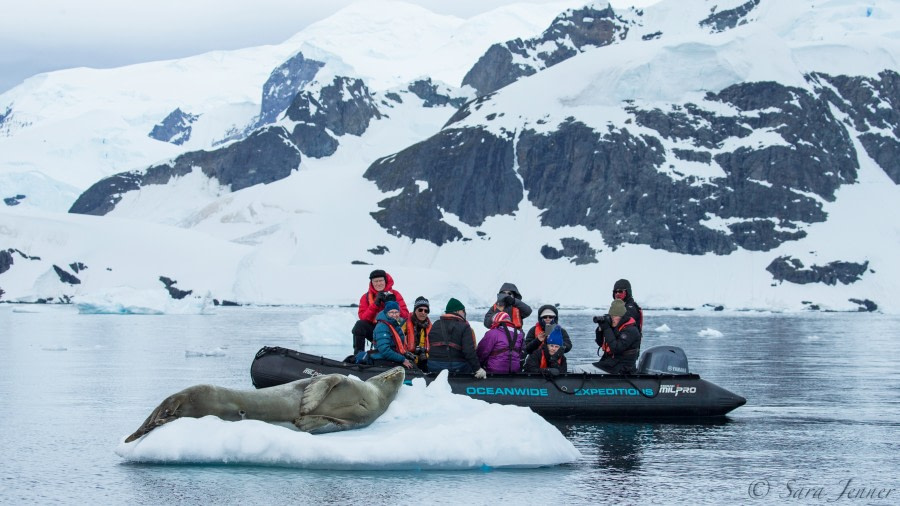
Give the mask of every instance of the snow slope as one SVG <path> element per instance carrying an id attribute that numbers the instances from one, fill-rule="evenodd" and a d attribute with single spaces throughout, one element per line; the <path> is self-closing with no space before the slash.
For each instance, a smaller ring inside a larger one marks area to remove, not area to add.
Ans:
<path id="1" fill-rule="evenodd" d="M 806 227 L 807 237 L 766 252 L 739 250 L 729 255 L 678 255 L 636 244 L 601 250 L 596 264 L 580 265 L 541 257 L 540 246 L 571 236 L 603 245 L 602 234 L 579 227 L 552 229 L 540 225 L 541 211 L 523 199 L 513 216 L 493 216 L 476 229 L 445 213 L 445 220 L 461 230 L 466 240 L 437 245 L 395 236 L 380 228 L 370 215 L 385 196 L 361 175 L 374 160 L 398 151 L 439 131 L 453 111 L 448 108 L 424 108 L 408 99 L 358 137 L 345 136 L 333 157 L 304 160 L 301 170 L 280 181 L 227 194 L 191 174 L 166 187 L 147 187 L 129 196 L 109 217 L 95 218 L 0 207 L 0 248 L 15 248 L 42 260 L 26 261 L 13 253 L 14 265 L 0 279 L 8 300 L 106 293 L 111 286 L 161 290 L 160 275 L 178 280 L 178 287 L 224 299 L 261 304 L 347 304 L 356 302 L 372 268 L 387 268 L 407 299 L 426 294 L 439 308 L 453 295 L 470 307 L 489 305 L 501 282 L 514 281 L 530 304 L 605 307 L 613 281 L 627 276 L 644 307 L 723 305 L 729 309 L 803 310 L 812 302 L 825 309 L 855 310 L 860 306 L 849 299 L 871 299 L 885 312 L 900 312 L 900 268 L 894 260 L 900 248 L 900 225 L 885 216 L 900 216 L 899 190 L 858 144 L 859 182 L 839 188 L 835 202 L 824 203 L 829 220 Z M 24 107 L 35 125 L 16 127 L 0 140 L 0 175 L 47 168 L 47 176 L 79 188 L 123 166 L 173 156 L 180 148 L 130 134 L 117 137 L 117 151 L 106 150 L 88 129 L 73 126 L 94 119 L 103 126 L 136 124 L 141 135 L 175 106 L 219 111 L 235 124 L 251 120 L 266 73 L 300 46 L 308 58 L 325 57 L 362 75 L 376 89 L 387 91 L 423 74 L 455 84 L 489 43 L 542 30 L 553 16 L 542 12 L 511 9 L 462 22 L 390 2 L 391 15 L 359 3 L 303 31 L 284 45 L 104 71 L 75 70 L 38 77 L 0 97 L 0 102 L 47 104 Z M 744 4 L 740 1 L 667 0 L 645 9 L 621 14 L 634 22 L 634 34 L 620 44 L 594 49 L 505 88 L 462 124 L 482 124 L 489 113 L 501 111 L 506 115 L 490 123 L 496 131 L 551 127 L 572 115 L 598 129 L 625 121 L 621 100 L 633 100 L 645 108 L 702 99 L 704 94 L 740 81 L 767 80 L 808 88 L 802 74 L 812 70 L 863 76 L 898 67 L 897 3 L 844 0 L 797 2 L 764 1 L 751 14 L 755 21 L 720 34 L 679 21 Z M 51 95 L 72 86 L 89 96 L 106 81 L 135 84 L 155 70 L 179 68 L 199 69 L 194 85 L 212 74 L 230 84 L 209 96 L 180 90 L 164 106 L 136 91 L 108 98 L 130 113 L 114 118 L 100 107 L 105 93 L 100 92 L 79 106 L 71 94 Z M 775 283 L 765 268 L 773 257 L 788 254 L 811 266 L 839 259 L 869 263 L 871 271 L 851 285 Z M 81 285 L 69 286 L 59 280 L 52 268 L 74 262 L 89 265 Z M 60 135 L 61 151 L 41 150 L 43 131 Z M 679 171 L 704 176 L 703 167 L 684 164 Z M 429 29 L 389 36 L 409 24 Z M 643 41 L 639 35 L 662 30 L 658 40 Z M 759 132 L 744 142 L 773 142 Z M 104 152 L 114 160 L 102 166 Z M 383 245 L 388 253 L 372 252 Z"/>

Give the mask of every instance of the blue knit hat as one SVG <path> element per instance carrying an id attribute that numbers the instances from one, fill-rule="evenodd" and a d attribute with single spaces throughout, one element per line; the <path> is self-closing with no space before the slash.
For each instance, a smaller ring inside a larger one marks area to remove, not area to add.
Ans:
<path id="1" fill-rule="evenodd" d="M 395 301 L 389 301 L 385 304 L 384 308 L 384 312 L 386 313 L 392 310 L 400 310 L 399 304 Z"/>
<path id="2" fill-rule="evenodd" d="M 547 338 L 546 342 L 549 345 L 554 345 L 563 346 L 563 339 L 561 329 L 559 326 L 556 326 Z"/>

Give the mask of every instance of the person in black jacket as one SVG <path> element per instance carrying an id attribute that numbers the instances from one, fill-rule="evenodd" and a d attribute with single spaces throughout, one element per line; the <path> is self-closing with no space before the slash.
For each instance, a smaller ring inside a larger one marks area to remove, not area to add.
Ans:
<path id="1" fill-rule="evenodd" d="M 639 331 L 642 332 L 643 324 L 643 312 L 641 308 L 634 299 L 631 284 L 627 279 L 621 279 L 615 282 L 612 293 L 613 299 L 621 300 L 625 303 L 626 311 L 626 316 L 634 319 Z"/>
<path id="2" fill-rule="evenodd" d="M 538 373 L 556 375 L 567 371 L 566 359 L 562 347 L 563 343 L 561 331 L 561 327 L 556 327 L 545 340 L 533 351 L 528 356 L 525 361 L 524 370 L 527 373 Z"/>
<path id="3" fill-rule="evenodd" d="M 538 322 L 528 332 L 525 338 L 524 345 L 524 352 L 526 356 L 542 345 L 546 338 L 554 328 L 559 327 L 561 332 L 563 343 L 563 353 L 568 353 L 572 348 L 572 343 L 566 329 L 559 326 L 558 311 L 556 307 L 552 305 L 542 305 L 538 312 Z"/>
<path id="4" fill-rule="evenodd" d="M 619 298 L 612 302 L 608 314 L 593 319 L 598 325 L 595 334 L 595 340 L 604 352 L 600 361 L 594 363 L 593 365 L 611 374 L 632 373 L 636 372 L 636 361 L 639 353 L 642 336 L 634 318 L 626 315 L 626 307 L 624 301 Z"/>
<path id="5" fill-rule="evenodd" d="M 486 372 L 481 366 L 476 353 L 476 337 L 474 331 L 466 320 L 465 306 L 457 299 L 451 298 L 446 305 L 445 314 L 433 323 L 428 335 L 428 364 L 429 372 L 436 374 L 445 369 L 451 372 L 474 373 L 476 379 L 482 379 L 486 378 Z"/>
<path id="6" fill-rule="evenodd" d="M 503 312 L 507 313 L 510 317 L 516 329 L 522 329 L 524 319 L 528 317 L 532 312 L 531 307 L 522 301 L 522 297 L 515 284 L 506 282 L 502 284 L 498 293 L 496 303 L 491 306 L 486 313 L 484 319 L 484 327 L 490 329 L 493 322 L 493 318 L 496 313 Z"/>

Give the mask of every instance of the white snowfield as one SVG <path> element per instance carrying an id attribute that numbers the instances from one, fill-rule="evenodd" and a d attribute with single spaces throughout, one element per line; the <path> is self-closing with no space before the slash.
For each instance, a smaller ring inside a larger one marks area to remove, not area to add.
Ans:
<path id="1" fill-rule="evenodd" d="M 629 278 L 637 299 L 645 307 L 701 307 L 708 303 L 734 309 L 800 311 L 813 303 L 826 310 L 858 310 L 852 299 L 876 301 L 880 312 L 900 313 L 900 227 L 900 190 L 855 140 L 860 166 L 858 182 L 838 189 L 835 202 L 822 202 L 828 221 L 802 227 L 808 236 L 763 253 L 739 250 L 729 255 L 679 255 L 639 245 L 608 248 L 601 233 L 580 227 L 550 228 L 540 226 L 541 211 L 524 198 L 514 216 L 492 216 L 476 229 L 445 212 L 445 220 L 460 229 L 466 239 L 441 246 L 397 237 L 380 228 L 370 215 L 386 196 L 361 175 L 373 162 L 436 134 L 455 111 L 450 107 L 424 108 L 420 99 L 407 93 L 361 136 L 344 135 L 334 156 L 318 159 L 304 157 L 297 171 L 283 180 L 230 193 L 196 171 L 165 186 L 150 186 L 127 194 L 113 212 L 102 218 L 64 213 L 79 193 L 102 177 L 164 161 L 189 150 L 208 149 L 231 128 L 244 128 L 259 112 L 262 86 L 272 69 L 298 51 L 327 63 L 322 75 L 361 77 L 374 93 L 398 92 L 415 79 L 427 76 L 456 90 L 466 72 L 492 43 L 538 35 L 560 11 L 524 3 L 466 20 L 439 15 L 399 2 L 360 2 L 276 45 L 107 70 L 75 69 L 37 76 L 0 96 L 0 112 L 13 111 L 0 128 L 0 197 L 27 195 L 17 207 L 0 205 L 0 249 L 15 248 L 36 261 L 12 252 L 14 263 L 0 278 L 5 300 L 107 297 L 115 289 L 164 291 L 160 275 L 176 280 L 178 288 L 201 296 L 260 304 L 348 304 L 357 302 L 373 268 L 387 269 L 408 302 L 423 294 L 438 308 L 455 296 L 469 307 L 489 305 L 503 281 L 515 282 L 529 304 L 558 303 L 569 306 L 607 307 L 614 280 Z M 570 115 L 598 130 L 625 127 L 624 99 L 646 109 L 690 101 L 707 108 L 720 107 L 702 100 L 705 94 L 742 81 L 770 81 L 810 89 L 803 75 L 812 71 L 870 77 L 900 66 L 900 3 L 853 0 L 794 2 L 763 0 L 747 17 L 748 23 L 716 34 L 692 21 L 746 3 L 740 0 L 664 0 L 648 8 L 618 12 L 631 28 L 625 41 L 591 50 L 500 90 L 489 103 L 455 126 L 479 123 L 501 108 L 506 114 L 488 123 L 495 133 L 526 127 L 552 129 Z M 774 258 L 788 254 L 808 266 L 840 261 L 868 263 L 869 270 L 853 285 L 777 283 L 765 269 Z M 178 147 L 146 136 L 175 107 L 200 116 L 189 142 Z M 547 261 L 539 250 L 566 237 L 581 238 L 599 250 L 597 263 L 577 266 L 564 259 Z M 52 265 L 68 270 L 75 261 L 85 264 L 77 285 L 62 284 Z M 707 165 L 678 161 L 677 172 L 707 178 L 720 176 Z M 779 142 L 774 132 L 759 132 L 740 142 L 752 145 Z M 709 228 L 723 227 L 723 219 L 710 215 Z M 633 134 L 651 133 L 635 125 L 626 125 Z M 663 35 L 648 42 L 640 37 L 658 31 Z M 369 252 L 380 245 L 388 249 L 383 255 Z M 666 149 L 680 146 L 664 140 Z"/>

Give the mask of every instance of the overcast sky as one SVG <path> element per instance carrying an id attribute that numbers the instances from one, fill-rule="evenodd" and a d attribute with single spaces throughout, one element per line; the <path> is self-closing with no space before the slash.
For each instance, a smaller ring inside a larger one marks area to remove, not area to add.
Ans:
<path id="1" fill-rule="evenodd" d="M 313 22 L 326 17 L 356 0 L 155 0 L 149 3 L 130 0 L 11 0 L 3 3 L 3 27 L 0 31 L 0 94 L 35 74 L 60 69 L 84 66 L 98 68 L 116 67 L 128 64 L 190 56 L 213 50 L 227 50 L 282 42 Z M 519 2 L 508 0 L 406 0 L 438 13 L 469 17 L 509 3 L 568 3 L 578 5 L 589 0 L 527 0 Z M 611 0 L 614 7 L 652 5 L 660 0 Z"/>

